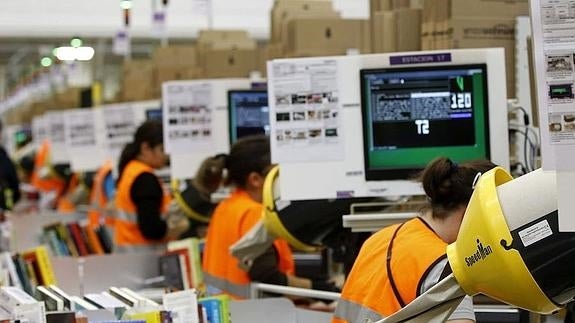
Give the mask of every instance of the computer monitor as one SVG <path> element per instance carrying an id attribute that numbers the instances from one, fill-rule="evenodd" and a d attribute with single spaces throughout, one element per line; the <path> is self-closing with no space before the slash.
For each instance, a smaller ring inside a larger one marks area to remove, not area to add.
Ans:
<path id="1" fill-rule="evenodd" d="M 156 108 L 158 109 L 147 109 L 145 113 L 146 113 L 146 120 L 151 120 L 162 121 L 162 109 L 160 108 Z"/>
<path id="2" fill-rule="evenodd" d="M 14 139 L 13 137 L 15 148 L 18 149 L 24 146 L 30 142 L 32 141 L 32 131 L 31 127 L 23 127 L 15 132 L 14 135 Z"/>
<path id="3" fill-rule="evenodd" d="M 234 143 L 238 139 L 245 136 L 259 134 L 269 134 L 270 129 L 269 122 L 269 116 L 268 95 L 266 90 L 230 90 L 228 93 L 228 101 L 230 145 Z"/>
<path id="4" fill-rule="evenodd" d="M 490 151 L 487 82 L 487 64 L 468 64 L 462 65 L 427 66 L 372 69 L 360 69 L 362 118 L 363 122 L 365 177 L 367 181 L 408 179 L 426 166 L 430 161 L 439 156 L 446 156 L 456 162 L 461 162 L 477 159 L 490 159 Z"/>

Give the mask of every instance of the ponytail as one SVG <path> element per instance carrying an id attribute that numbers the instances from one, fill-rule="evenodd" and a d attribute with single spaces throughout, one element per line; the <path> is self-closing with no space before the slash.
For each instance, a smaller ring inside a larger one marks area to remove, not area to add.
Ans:
<path id="1" fill-rule="evenodd" d="M 129 162 L 136 158 L 140 152 L 140 147 L 142 143 L 147 143 L 152 148 L 163 143 L 163 130 L 161 121 L 149 120 L 139 126 L 134 135 L 133 141 L 125 146 L 121 154 L 118 167 L 119 175 L 120 179 L 123 171 Z"/>
<path id="2" fill-rule="evenodd" d="M 193 181 L 194 186 L 201 192 L 208 195 L 214 192 L 219 188 L 222 183 L 224 175 L 224 169 L 226 168 L 226 164 L 227 154 L 220 154 L 210 157 L 206 158 L 202 163 L 197 171 Z"/>
<path id="3" fill-rule="evenodd" d="M 139 149 L 134 142 L 131 142 L 126 145 L 122 151 L 119 161 L 118 168 L 119 174 L 120 178 L 123 172 L 123 171 L 129 162 L 136 158 L 139 152 Z"/>

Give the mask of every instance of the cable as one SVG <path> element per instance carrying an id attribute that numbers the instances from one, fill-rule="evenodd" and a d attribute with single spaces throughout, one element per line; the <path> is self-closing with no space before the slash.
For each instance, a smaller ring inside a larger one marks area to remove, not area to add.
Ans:
<path id="1" fill-rule="evenodd" d="M 529 172 L 534 170 L 535 157 L 537 150 L 537 144 L 532 140 L 528 134 L 529 131 L 516 128 L 510 128 L 510 130 L 518 133 L 523 135 L 524 141 L 524 164 L 520 163 L 525 166 L 526 170 Z M 530 156 L 528 158 L 527 151 L 527 144 L 531 150 Z"/>

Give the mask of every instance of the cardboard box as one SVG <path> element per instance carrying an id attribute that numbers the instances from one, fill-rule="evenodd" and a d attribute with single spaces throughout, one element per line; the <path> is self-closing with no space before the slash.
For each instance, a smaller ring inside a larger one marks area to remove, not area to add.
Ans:
<path id="1" fill-rule="evenodd" d="M 491 18 L 496 17 L 514 17 L 523 15 L 528 16 L 529 14 L 529 0 L 450 0 L 447 8 L 453 17 L 462 17 L 467 16 Z"/>
<path id="2" fill-rule="evenodd" d="M 375 13 L 383 11 L 389 11 L 397 9 L 406 8 L 410 8 L 411 4 L 411 0 L 370 0 L 370 17 L 372 17 Z"/>
<path id="3" fill-rule="evenodd" d="M 255 49 L 257 45 L 256 41 L 250 38 L 246 30 L 202 30 L 199 34 L 197 42 L 199 51 L 202 51 L 214 49 Z"/>
<path id="4" fill-rule="evenodd" d="M 211 44 L 221 42 L 226 42 L 236 40 L 245 40 L 250 39 L 248 32 L 244 30 L 200 30 L 198 35 L 197 42 L 199 44 Z"/>
<path id="5" fill-rule="evenodd" d="M 155 66 L 186 66 L 191 67 L 197 65 L 197 50 L 195 46 L 185 45 L 178 46 L 160 47 L 155 50 L 152 57 L 152 64 Z"/>
<path id="6" fill-rule="evenodd" d="M 375 13 L 372 19 L 372 48 L 374 53 L 380 53 L 406 51 L 417 51 L 421 49 L 421 23 L 422 9 L 411 9 L 405 8 L 396 10 Z"/>
<path id="7" fill-rule="evenodd" d="M 515 97 L 515 18 L 475 18 L 467 17 L 451 19 L 447 21 L 447 29 L 439 33 L 441 37 L 437 39 L 436 49 L 465 48 L 488 48 L 501 47 L 505 49 L 506 68 L 507 78 L 507 90 L 509 99 Z"/>
<path id="8" fill-rule="evenodd" d="M 314 56 L 345 55 L 348 49 L 356 49 L 363 53 L 369 53 L 371 50 L 370 46 L 369 21 L 365 20 L 337 19 L 324 18 L 318 19 L 298 18 L 289 22 L 289 34 L 288 43 L 286 49 L 288 56 Z"/>
<path id="9" fill-rule="evenodd" d="M 202 64 L 204 74 L 203 76 L 207 78 L 241 77 L 248 77 L 251 72 L 257 69 L 257 51 L 254 49 L 244 49 L 222 50 L 217 49 L 206 52 Z"/>
<path id="10" fill-rule="evenodd" d="M 333 18 L 340 17 L 339 13 L 334 10 L 331 0 L 285 0 L 275 2 L 271 12 L 271 20 L 270 24 L 271 32 L 270 40 L 273 42 L 283 42 L 287 41 L 287 25 L 290 20 L 298 18 L 319 18 L 326 17 Z"/>
<path id="11" fill-rule="evenodd" d="M 121 88 L 120 99 L 123 101 L 136 101 L 152 99 L 154 98 L 155 89 L 154 74 L 155 65 L 159 60 L 130 60 L 132 61 L 125 62 L 122 68 L 123 77 L 121 83 Z M 159 50 L 163 53 L 159 56 L 155 56 L 159 59 L 160 56 L 164 55 L 165 50 Z"/>

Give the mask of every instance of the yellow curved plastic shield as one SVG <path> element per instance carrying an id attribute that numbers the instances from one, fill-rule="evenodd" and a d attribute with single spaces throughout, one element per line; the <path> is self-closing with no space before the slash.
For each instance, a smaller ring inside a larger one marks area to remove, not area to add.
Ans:
<path id="1" fill-rule="evenodd" d="M 518 251 L 510 248 L 512 237 L 500 206 L 496 187 L 513 179 L 503 168 L 498 167 L 482 175 L 477 184 L 467 209 L 456 241 L 447 247 L 447 256 L 455 277 L 460 285 L 468 295 L 474 295 L 480 293 L 527 310 L 544 314 L 551 313 L 559 309 L 542 291 L 537 284 L 524 263 Z"/>

